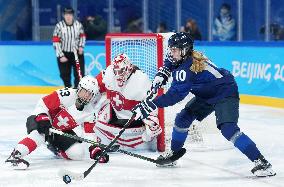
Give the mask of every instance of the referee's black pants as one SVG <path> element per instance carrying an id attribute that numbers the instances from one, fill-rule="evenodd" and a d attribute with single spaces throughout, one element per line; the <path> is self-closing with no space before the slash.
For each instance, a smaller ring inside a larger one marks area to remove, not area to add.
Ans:
<path id="1" fill-rule="evenodd" d="M 60 58 L 57 58 L 57 61 L 60 73 L 60 76 L 64 83 L 64 86 L 67 87 L 71 88 L 72 87 L 71 80 L 71 69 L 73 69 L 74 81 L 74 88 L 77 88 L 79 81 L 80 81 L 79 78 L 76 67 L 75 57 L 73 52 L 63 52 L 65 57 L 69 60 L 68 61 L 63 63 L 61 61 L 60 63 Z M 85 66 L 84 57 L 83 53 L 82 55 L 78 55 L 80 66 L 80 67 L 82 78 L 85 74 Z"/>

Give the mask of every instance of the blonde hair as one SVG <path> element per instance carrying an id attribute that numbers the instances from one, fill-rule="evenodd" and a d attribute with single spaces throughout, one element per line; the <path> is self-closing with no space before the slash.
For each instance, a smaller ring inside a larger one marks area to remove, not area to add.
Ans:
<path id="1" fill-rule="evenodd" d="M 205 69 L 206 65 L 205 61 L 206 62 L 208 60 L 206 56 L 204 56 L 201 52 L 194 50 L 192 52 L 192 64 L 190 68 L 191 71 L 197 73 L 201 72 Z"/>

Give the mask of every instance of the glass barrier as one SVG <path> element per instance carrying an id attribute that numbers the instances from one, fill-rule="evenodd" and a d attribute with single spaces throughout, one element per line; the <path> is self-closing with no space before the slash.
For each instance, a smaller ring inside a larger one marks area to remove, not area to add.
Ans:
<path id="1" fill-rule="evenodd" d="M 128 1 L 130 0 L 114 0 L 113 3 L 113 15 L 112 13 L 113 18 L 110 20 L 114 20 L 112 22 L 112 27 L 113 29 L 109 32 L 120 32 L 135 33 L 139 33 L 143 32 L 143 28 L 142 7 L 142 0 Z"/>
<path id="2" fill-rule="evenodd" d="M 163 32 L 176 31 L 176 4 L 176 0 L 169 0 L 165 1 L 163 0 L 159 0 L 153 1 L 149 0 L 148 3 L 148 23 L 149 27 L 148 29 L 152 32 Z"/>
<path id="3" fill-rule="evenodd" d="M 45 1 L 35 0 L 24 0 L 20 1 L 2 0 L 0 3 L 0 40 L 35 40 L 46 41 L 50 40 L 55 24 L 62 19 L 62 11 L 64 6 L 72 6 L 75 10 L 77 17 L 84 25 L 88 40 L 103 40 L 106 33 L 111 32 L 125 32 L 130 33 L 153 32 L 185 31 L 193 33 L 195 40 L 212 41 L 273 41 L 284 40 L 284 1 L 274 0 L 199 0 L 192 1 L 184 0 L 114 0 L 60 0 L 62 1 L 54 0 Z"/>
<path id="4" fill-rule="evenodd" d="M 182 0 L 181 8 L 182 6 L 181 15 L 181 26 L 180 31 L 184 31 L 192 33 L 194 39 L 197 40 L 208 40 L 208 36 L 209 32 L 208 33 L 209 25 L 209 0 L 198 0 L 194 1 Z"/>
<path id="5" fill-rule="evenodd" d="M 85 29 L 86 36 L 87 40 L 104 40 L 105 34 L 107 33 L 108 29 L 108 11 L 109 13 L 108 2 L 105 0 L 95 0 L 97 1 L 89 0 L 84 0 L 84 3 L 82 3 L 78 2 L 78 18 L 82 23 Z"/>
<path id="6" fill-rule="evenodd" d="M 0 41 L 22 40 L 32 40 L 32 5 L 30 0 L 15 1 L 7 0 L 1 0 L 0 3 L 0 16 L 1 14 L 0 23 Z"/>

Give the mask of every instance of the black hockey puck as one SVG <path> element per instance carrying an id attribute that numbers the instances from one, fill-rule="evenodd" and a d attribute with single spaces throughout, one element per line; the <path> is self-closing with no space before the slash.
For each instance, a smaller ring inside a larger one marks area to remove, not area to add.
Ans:
<path id="1" fill-rule="evenodd" d="M 71 177 L 68 175 L 64 175 L 63 177 L 63 181 L 67 184 L 71 182 Z"/>

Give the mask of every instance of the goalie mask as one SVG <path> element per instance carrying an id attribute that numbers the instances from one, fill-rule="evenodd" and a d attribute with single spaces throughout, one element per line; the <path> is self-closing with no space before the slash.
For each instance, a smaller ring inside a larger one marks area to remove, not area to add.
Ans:
<path id="1" fill-rule="evenodd" d="M 87 75 L 81 79 L 78 85 L 77 94 L 76 104 L 76 108 L 81 111 L 83 110 L 84 106 L 90 103 L 91 101 L 94 102 L 98 99 L 99 91 L 98 83 L 96 79 L 94 77 Z"/>
<path id="2" fill-rule="evenodd" d="M 131 74 L 133 69 L 133 66 L 130 61 L 129 57 L 125 54 L 118 54 L 114 59 L 112 63 L 113 68 L 113 72 L 115 76 L 117 83 L 119 87 L 122 87 L 127 80 Z"/>
<path id="3" fill-rule="evenodd" d="M 190 35 L 189 33 L 183 32 L 179 32 L 181 33 L 176 33 L 171 36 L 168 41 L 168 50 L 167 57 L 168 59 L 173 65 L 178 66 L 185 60 L 192 55 L 191 54 L 191 53 L 193 49 L 193 40 Z"/>

